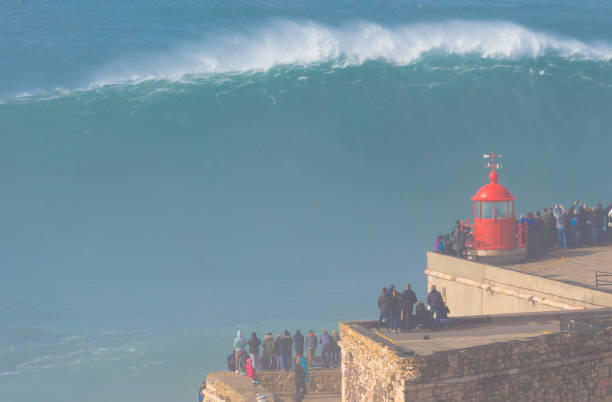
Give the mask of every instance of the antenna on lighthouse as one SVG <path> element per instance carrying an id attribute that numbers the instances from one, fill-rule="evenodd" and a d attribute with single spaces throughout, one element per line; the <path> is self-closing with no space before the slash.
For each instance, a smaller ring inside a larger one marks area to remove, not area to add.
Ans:
<path id="1" fill-rule="evenodd" d="M 502 166 L 502 164 L 498 162 L 496 163 L 495 159 L 501 159 L 502 155 L 500 154 L 495 154 L 492 152 L 489 154 L 485 153 L 484 155 L 483 153 L 483 159 L 491 159 L 491 161 L 487 163 L 486 167 L 495 169 L 500 170 Z"/>

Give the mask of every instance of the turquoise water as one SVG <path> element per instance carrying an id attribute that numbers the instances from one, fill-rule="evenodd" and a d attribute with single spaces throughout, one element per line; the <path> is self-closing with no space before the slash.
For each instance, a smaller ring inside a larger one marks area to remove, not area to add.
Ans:
<path id="1" fill-rule="evenodd" d="M 381 286 L 412 282 L 420 298 L 425 295 L 425 254 L 437 234 L 450 231 L 453 221 L 471 214 L 470 197 L 488 178 L 480 155 L 492 149 L 504 155 L 500 181 L 514 193 L 521 213 L 561 201 L 609 202 L 612 137 L 612 6 L 607 2 L 419 2 L 299 1 L 213 2 L 185 1 L 19 1 L 0 3 L 0 169 L 2 224 L 0 237 L 0 401 L 174 401 L 195 399 L 199 382 L 208 371 L 223 368 L 236 329 L 263 331 L 334 328 L 339 320 L 376 317 L 376 297 Z"/>

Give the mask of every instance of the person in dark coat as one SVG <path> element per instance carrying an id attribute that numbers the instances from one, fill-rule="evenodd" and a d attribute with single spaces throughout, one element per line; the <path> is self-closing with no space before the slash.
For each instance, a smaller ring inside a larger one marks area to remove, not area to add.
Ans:
<path id="1" fill-rule="evenodd" d="M 550 249 L 554 246 L 556 233 L 555 223 L 556 222 L 551 208 L 544 208 L 542 216 L 542 220 L 544 224 L 544 232 L 545 232 L 544 236 L 545 238 L 543 242 L 546 250 Z"/>
<path id="2" fill-rule="evenodd" d="M 292 358 L 293 340 L 289 332 L 286 329 L 282 338 L 282 352 L 284 359 L 285 365 L 284 370 L 291 370 L 293 362 Z"/>
<path id="3" fill-rule="evenodd" d="M 440 310 L 440 320 L 441 324 L 444 328 L 448 328 L 451 322 L 451 320 L 448 316 L 449 312 L 450 314 L 450 309 L 444 304 L 443 304 Z"/>
<path id="4" fill-rule="evenodd" d="M 233 352 L 227 357 L 227 365 L 228 369 L 230 372 L 234 372 L 236 369 L 236 355 L 235 351 L 231 351 Z"/>
<path id="5" fill-rule="evenodd" d="M 539 211 L 536 211 L 536 214 L 534 224 L 534 231 L 536 239 L 536 246 L 535 255 L 538 257 L 544 257 L 546 254 L 546 242 L 548 238 L 546 234 L 546 227 L 543 219 Z"/>
<path id="6" fill-rule="evenodd" d="M 439 329 L 441 309 L 444 303 L 442 296 L 433 284 L 427 298 L 427 302 L 430 308 L 430 320 L 432 329 L 436 330 Z M 435 315 L 435 322 L 434 319 L 434 313 Z"/>
<path id="7" fill-rule="evenodd" d="M 418 301 L 415 308 L 415 327 L 419 327 L 426 326 L 428 322 L 428 313 L 424 304 L 423 301 Z"/>
<path id="8" fill-rule="evenodd" d="M 379 319 L 377 326 L 377 330 L 380 330 L 380 325 L 384 319 L 385 320 L 386 328 L 388 333 L 390 330 L 390 324 L 391 319 L 390 314 L 392 306 L 391 301 L 391 296 L 387 290 L 387 288 L 383 288 L 378 298 L 378 302 L 377 303 L 380 310 L 380 314 Z"/>
<path id="9" fill-rule="evenodd" d="M 259 348 L 261 344 L 261 340 L 257 336 L 255 332 L 253 332 L 251 338 L 247 342 L 249 349 L 249 353 L 253 366 L 256 370 L 260 370 Z"/>
<path id="10" fill-rule="evenodd" d="M 592 215 L 592 219 L 594 227 L 594 231 L 593 236 L 595 244 L 602 240 L 602 235 L 604 226 L 605 218 L 605 214 L 603 209 L 600 203 L 598 203 L 596 208 L 593 208 Z"/>
<path id="11" fill-rule="evenodd" d="M 299 361 L 296 361 L 294 370 L 295 376 L 295 399 L 297 402 L 301 402 L 304 398 L 307 393 L 306 384 L 306 374 L 304 368 Z"/>
<path id="12" fill-rule="evenodd" d="M 285 365 L 283 361 L 283 355 L 282 351 L 283 349 L 282 342 L 283 344 L 282 338 L 280 334 L 277 334 L 275 339 L 274 346 L 274 353 L 276 361 L 276 370 L 279 371 L 285 367 Z"/>
<path id="13" fill-rule="evenodd" d="M 402 330 L 410 330 L 413 326 L 411 322 L 414 304 L 418 301 L 415 293 L 411 289 L 411 284 L 406 284 L 406 288 L 401 296 L 402 300 L 402 309 L 401 313 L 402 317 Z"/>
<path id="14" fill-rule="evenodd" d="M 293 337 L 294 346 L 296 357 L 300 358 L 304 356 L 304 337 L 301 333 L 300 330 L 296 330 L 296 332 L 294 336 Z"/>
<path id="15" fill-rule="evenodd" d="M 457 257 L 463 257 L 465 248 L 466 236 L 466 232 L 461 223 L 458 219 L 455 226 L 452 231 L 451 238 Z"/>
<path id="16" fill-rule="evenodd" d="M 535 222 L 535 218 L 532 212 L 528 212 L 526 220 L 527 224 L 528 243 L 527 250 L 527 255 L 529 259 L 533 259 L 536 255 L 537 245 L 538 240 L 537 239 L 535 228 L 536 227 Z"/>

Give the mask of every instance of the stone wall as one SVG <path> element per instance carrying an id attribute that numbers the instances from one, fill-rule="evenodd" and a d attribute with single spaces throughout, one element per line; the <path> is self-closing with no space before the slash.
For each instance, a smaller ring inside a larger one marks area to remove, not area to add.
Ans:
<path id="1" fill-rule="evenodd" d="M 403 392 L 405 382 L 416 380 L 417 372 L 413 369 L 412 362 L 401 355 L 401 350 L 377 335 L 372 338 L 372 333 L 366 330 L 365 323 L 346 323 L 340 322 L 341 337 L 343 342 L 342 355 L 342 401 L 361 402 L 392 401 L 396 399 L 396 394 Z"/>
<path id="2" fill-rule="evenodd" d="M 256 400 L 258 395 L 262 395 L 266 397 L 269 402 L 274 401 L 274 395 L 262 386 L 254 387 L 248 377 L 239 375 L 229 372 L 214 372 L 208 374 L 206 380 L 206 388 L 204 402 L 252 402 Z"/>
<path id="3" fill-rule="evenodd" d="M 341 373 L 340 369 L 317 369 L 309 371 L 310 382 L 307 385 L 308 394 L 319 393 L 335 393 L 340 394 L 341 390 Z M 290 393 L 295 391 L 295 377 L 293 371 L 258 371 L 258 377 L 261 385 L 273 393 Z"/>
<path id="4" fill-rule="evenodd" d="M 584 325 L 576 332 L 563 332 L 521 340 L 439 352 L 426 356 L 415 356 L 380 337 L 367 329 L 368 323 L 341 323 L 340 328 L 343 341 L 342 382 L 343 401 L 400 401 L 419 400 L 442 401 L 489 400 L 497 401 L 514 400 L 612 400 L 612 320 L 600 320 L 596 326 Z"/>
<path id="5" fill-rule="evenodd" d="M 612 400 L 612 380 L 610 376 L 610 368 L 612 364 L 612 352 L 610 340 L 612 336 L 612 328 L 607 328 L 600 331 L 588 332 L 574 334 L 568 333 L 546 335 L 526 341 L 516 341 L 461 350 L 437 353 L 430 357 L 414 358 L 413 363 L 420 375 L 419 379 L 405 384 L 404 391 L 404 400 L 458 401 L 471 400 Z"/>

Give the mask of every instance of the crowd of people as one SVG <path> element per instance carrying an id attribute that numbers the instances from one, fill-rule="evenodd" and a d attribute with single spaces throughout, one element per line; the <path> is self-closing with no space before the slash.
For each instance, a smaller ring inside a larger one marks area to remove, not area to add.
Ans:
<path id="1" fill-rule="evenodd" d="M 407 284 L 404 291 L 400 292 L 393 284 L 388 288 L 383 288 L 378 298 L 378 306 L 380 310 L 379 318 L 376 329 L 379 331 L 384 323 L 387 332 L 407 332 L 424 328 L 439 330 L 441 326 L 448 327 L 451 321 L 448 315 L 451 312 L 444 302 L 442 295 L 432 286 L 427 298 L 428 310 L 423 301 L 417 299 L 416 295 L 411 288 L 411 284 Z"/>
<path id="2" fill-rule="evenodd" d="M 612 202 L 605 208 L 599 203 L 595 206 L 589 206 L 580 201 L 576 201 L 570 206 L 566 208 L 560 204 L 543 208 L 542 212 L 538 211 L 520 215 L 515 223 L 526 225 L 527 249 L 527 255 L 530 260 L 545 257 L 550 249 L 555 248 L 564 249 L 590 246 L 612 241 Z M 467 223 L 457 222 L 451 234 L 439 235 L 435 238 L 434 250 L 444 254 L 466 257 L 467 251 L 471 246 L 473 239 L 468 219 Z"/>
<path id="3" fill-rule="evenodd" d="M 271 333 L 267 333 L 261 340 L 254 331 L 247 340 L 239 330 L 234 341 L 234 351 L 228 357 L 228 370 L 248 375 L 248 368 L 249 362 L 253 370 L 265 370 L 288 371 L 294 369 L 296 362 L 301 363 L 303 358 L 305 367 L 312 367 L 316 359 L 316 352 L 320 345 L 321 366 L 326 368 L 339 365 L 341 357 L 340 348 L 340 337 L 337 331 L 333 330 L 331 334 L 325 328 L 318 337 L 311 329 L 305 336 L 297 329 L 292 336 L 286 329 L 282 334 L 278 334 L 274 337 Z"/>
<path id="4" fill-rule="evenodd" d="M 558 205 L 543 208 L 543 212 L 536 211 L 535 215 L 531 212 L 520 216 L 519 221 L 526 222 L 528 234 L 528 257 L 536 258 L 545 256 L 548 250 L 554 247 L 562 249 L 573 248 L 596 245 L 600 243 L 612 240 L 612 202 L 604 209 L 601 204 L 591 207 L 580 201 L 576 201 L 568 208 Z"/>

